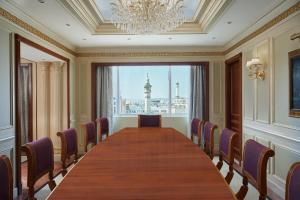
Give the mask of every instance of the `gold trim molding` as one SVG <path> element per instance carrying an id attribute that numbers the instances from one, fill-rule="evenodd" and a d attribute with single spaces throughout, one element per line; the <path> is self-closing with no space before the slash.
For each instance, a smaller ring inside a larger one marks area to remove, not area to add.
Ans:
<path id="1" fill-rule="evenodd" d="M 77 53 L 77 57 L 168 57 L 172 56 L 181 57 L 187 57 L 206 56 L 222 56 L 224 55 L 223 52 L 127 52 L 121 53 L 123 52 L 94 52 L 90 53 Z"/>
<path id="2" fill-rule="evenodd" d="M 43 33 L 29 24 L 20 19 L 4 9 L 0 7 L 0 15 L 11 22 L 38 37 L 71 54 L 77 57 L 156 57 L 172 56 L 181 57 L 186 57 L 209 56 L 223 56 L 229 53 L 267 30 L 276 25 L 291 15 L 295 13 L 300 10 L 300 2 L 298 2 L 264 25 L 255 31 L 239 41 L 229 48 L 224 51 L 208 52 L 125 52 L 123 53 L 119 52 L 113 53 L 115 52 L 95 52 L 77 53 L 60 43 Z"/>
<path id="3" fill-rule="evenodd" d="M 260 34 L 266 31 L 277 24 L 285 19 L 296 12 L 300 10 L 300 2 L 297 3 L 288 9 L 283 12 L 279 15 L 259 28 L 255 31 L 250 34 L 235 44 L 226 50 L 224 51 L 224 55 L 228 54 L 229 53 L 240 46 L 254 38 Z"/>
<path id="4" fill-rule="evenodd" d="M 4 9 L 0 7 L 0 16 L 1 16 L 13 23 L 29 32 L 38 37 L 48 42 L 65 51 L 75 56 L 76 54 L 77 53 L 62 44 L 53 39 L 40 31 L 29 24 L 20 19 Z"/>

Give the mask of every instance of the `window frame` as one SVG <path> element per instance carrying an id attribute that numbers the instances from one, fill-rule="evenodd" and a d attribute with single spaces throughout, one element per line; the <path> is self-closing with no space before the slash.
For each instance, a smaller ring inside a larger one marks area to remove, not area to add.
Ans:
<path id="1" fill-rule="evenodd" d="M 96 111 L 96 75 L 97 67 L 109 67 L 116 66 L 120 67 L 125 66 L 163 66 L 163 65 L 171 67 L 174 66 L 180 66 L 187 65 L 185 66 L 201 65 L 205 67 L 206 73 L 206 94 L 207 94 L 206 98 L 207 106 L 206 104 L 205 115 L 209 119 L 209 62 L 136 62 L 132 63 L 132 62 L 125 63 L 119 62 L 121 63 L 115 62 L 107 62 L 101 63 L 95 62 L 97 63 L 91 63 L 91 118 L 92 120 L 96 120 L 97 116 Z M 162 114 L 162 116 L 171 117 L 179 117 L 186 116 L 186 114 L 175 114 L 170 113 L 166 114 Z M 138 114 L 121 114 L 118 112 L 119 114 L 115 116 L 118 117 L 132 117 Z M 171 95 L 171 89 L 169 85 L 169 95 Z M 169 98 L 169 100 L 170 101 L 172 101 L 172 98 Z M 169 102 L 169 107 L 172 105 Z M 170 80 L 168 84 L 171 84 Z M 169 111 L 171 110 L 170 108 L 169 109 Z M 171 75 L 170 73 L 169 76 Z"/>

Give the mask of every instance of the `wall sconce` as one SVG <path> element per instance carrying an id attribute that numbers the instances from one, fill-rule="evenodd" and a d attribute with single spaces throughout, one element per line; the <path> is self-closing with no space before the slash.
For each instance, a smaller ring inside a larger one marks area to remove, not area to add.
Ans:
<path id="1" fill-rule="evenodd" d="M 254 58 L 253 58 L 249 61 L 247 61 L 246 66 L 249 72 L 248 73 L 249 78 L 253 80 L 253 79 L 257 79 L 264 80 L 265 76 L 265 71 L 264 73 L 263 65 L 258 57 Z"/>

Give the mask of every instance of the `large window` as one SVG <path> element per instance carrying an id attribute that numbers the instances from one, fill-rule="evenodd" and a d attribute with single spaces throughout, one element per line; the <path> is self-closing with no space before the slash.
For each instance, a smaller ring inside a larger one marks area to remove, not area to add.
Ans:
<path id="1" fill-rule="evenodd" d="M 187 115 L 189 110 L 189 97 L 190 71 L 190 67 L 185 65 L 179 66 L 180 65 L 172 66 L 167 65 L 159 66 L 155 66 L 117 66 L 113 67 L 113 107 L 114 115 L 148 114 L 179 115 Z"/>

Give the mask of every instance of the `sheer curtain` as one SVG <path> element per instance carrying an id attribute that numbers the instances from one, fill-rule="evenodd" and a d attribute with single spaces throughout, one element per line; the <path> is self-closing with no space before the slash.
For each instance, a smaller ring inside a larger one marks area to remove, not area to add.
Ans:
<path id="1" fill-rule="evenodd" d="M 113 123 L 113 119 L 112 115 L 113 111 L 112 102 L 112 67 L 106 66 L 98 66 L 96 72 L 96 111 L 97 117 L 107 117 L 109 121 L 110 132 L 112 131 Z"/>
<path id="2" fill-rule="evenodd" d="M 208 102 L 206 102 L 206 98 L 208 94 L 206 94 L 206 83 L 207 85 L 206 78 L 206 73 L 205 66 L 203 65 L 194 65 L 196 66 L 191 66 L 191 75 L 190 79 L 191 83 L 190 88 L 190 92 L 191 96 L 190 101 L 190 107 L 189 124 L 190 124 L 192 119 L 194 118 L 198 118 L 202 120 L 208 120 L 206 114 L 206 105 L 208 105 Z"/>
<path id="3" fill-rule="evenodd" d="M 29 103 L 31 88 L 31 75 L 30 66 L 26 65 L 23 65 L 19 67 L 19 79 L 18 83 L 19 85 L 18 90 L 19 94 L 19 98 L 20 116 L 21 139 L 21 145 L 25 144 L 29 142 Z"/>

